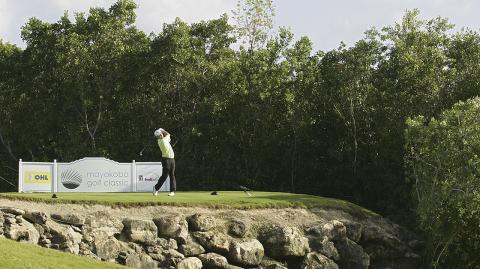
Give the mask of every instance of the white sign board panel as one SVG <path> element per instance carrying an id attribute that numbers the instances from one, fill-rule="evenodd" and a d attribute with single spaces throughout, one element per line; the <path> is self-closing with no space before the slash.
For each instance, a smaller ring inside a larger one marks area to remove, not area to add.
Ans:
<path id="1" fill-rule="evenodd" d="M 136 182 L 136 192 L 152 192 L 153 188 L 158 181 L 162 174 L 162 167 L 161 163 L 142 163 L 136 162 L 136 174 L 135 178 Z M 170 191 L 170 181 L 167 176 L 167 180 L 164 182 L 159 191 Z"/>
<path id="2" fill-rule="evenodd" d="M 131 169 L 132 170 L 131 164 L 118 163 L 104 158 L 83 158 L 83 159 L 75 161 L 71 163 L 58 163 L 58 177 L 57 182 L 58 192 L 128 192 L 132 191 Z"/>
<path id="3" fill-rule="evenodd" d="M 50 192 L 52 188 L 53 180 L 53 164 L 49 163 L 23 163 L 23 178 L 19 180 L 23 180 L 23 191 L 28 192 L 36 191 L 37 192 Z"/>

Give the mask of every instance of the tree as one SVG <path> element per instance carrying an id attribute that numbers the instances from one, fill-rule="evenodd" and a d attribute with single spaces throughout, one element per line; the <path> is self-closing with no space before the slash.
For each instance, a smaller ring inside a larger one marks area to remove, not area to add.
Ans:
<path id="1" fill-rule="evenodd" d="M 248 49 L 252 51 L 263 46 L 267 40 L 269 31 L 273 28 L 273 23 L 274 11 L 273 0 L 238 0 L 236 10 L 232 11 L 235 20 L 237 24 L 236 29 L 237 35 L 242 39 L 244 44 L 248 44 Z"/>
<path id="2" fill-rule="evenodd" d="M 431 260 L 431 268 L 477 268 L 480 264 L 478 257 L 480 230 L 478 224 L 480 220 L 478 213 L 480 209 L 480 158 L 478 154 L 480 147 L 480 98 L 476 97 L 465 102 L 458 102 L 450 109 L 442 113 L 440 117 L 429 120 L 422 116 L 416 117 L 407 121 L 406 139 L 407 159 L 414 185 L 414 194 L 417 204 L 417 212 L 422 229 L 427 233 L 427 255 Z"/>

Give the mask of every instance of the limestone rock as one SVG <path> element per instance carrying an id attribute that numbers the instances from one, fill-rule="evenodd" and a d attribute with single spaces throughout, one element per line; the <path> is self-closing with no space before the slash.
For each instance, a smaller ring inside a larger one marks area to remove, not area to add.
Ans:
<path id="1" fill-rule="evenodd" d="M 239 243 L 234 241 L 230 246 L 229 258 L 235 263 L 236 263 L 248 266 L 255 266 L 260 264 L 264 256 L 264 249 L 262 244 L 256 239 L 252 239 L 247 241 Z"/>
<path id="2" fill-rule="evenodd" d="M 177 264 L 177 269 L 198 269 L 202 268 L 202 263 L 200 259 L 195 257 L 190 257 L 183 260 Z"/>
<path id="3" fill-rule="evenodd" d="M 110 238 L 105 240 L 96 241 L 95 244 L 96 255 L 103 260 L 110 261 L 115 260 L 121 251 L 128 251 L 128 247 L 121 242 L 114 238 Z"/>
<path id="4" fill-rule="evenodd" d="M 203 246 L 195 242 L 189 238 L 186 243 L 179 246 L 179 252 L 180 252 L 186 256 L 197 256 L 206 252 Z"/>
<path id="5" fill-rule="evenodd" d="M 11 207 L 7 207 L 3 208 L 0 208 L 0 211 L 7 213 L 12 214 L 16 216 L 25 214 L 25 211 L 23 210 Z"/>
<path id="6" fill-rule="evenodd" d="M 339 252 L 340 258 L 339 264 L 342 269 L 365 269 L 369 268 L 370 262 L 370 258 L 368 254 L 364 252 L 363 248 L 357 244 L 353 241 L 347 238 L 346 240 L 338 241 L 335 244 L 335 246 Z"/>
<path id="7" fill-rule="evenodd" d="M 115 236 L 120 234 L 123 229 L 123 223 L 119 220 L 111 216 L 105 212 L 100 211 L 87 216 L 84 224 L 82 227 L 82 231 L 85 241 L 90 242 L 102 240 Z"/>
<path id="8" fill-rule="evenodd" d="M 46 220 L 48 219 L 47 215 L 43 212 L 39 212 L 27 211 L 23 216 L 24 218 L 33 223 L 38 224 L 45 224 Z"/>
<path id="9" fill-rule="evenodd" d="M 286 227 L 274 226 L 272 227 L 266 228 L 261 232 L 260 239 L 264 246 L 268 255 L 272 257 L 299 257 L 304 255 L 309 252 L 309 246 L 308 239 L 305 237 L 303 235 L 298 228 L 292 227 Z"/>
<path id="10" fill-rule="evenodd" d="M 353 241 L 357 243 L 360 241 L 362 234 L 363 227 L 362 224 L 355 222 L 346 222 L 345 225 L 346 227 L 347 237 Z"/>
<path id="11" fill-rule="evenodd" d="M 126 257 L 125 263 L 127 266 L 136 268 L 141 269 L 150 269 L 157 268 L 159 264 L 155 261 L 149 256 L 145 254 L 138 254 L 134 253 L 136 254 L 131 254 Z"/>
<path id="12" fill-rule="evenodd" d="M 165 257 L 165 260 L 161 263 L 162 268 L 165 267 L 174 266 L 174 267 L 185 258 L 185 256 L 179 252 L 175 250 L 171 249 L 165 249 L 167 250 L 163 250 L 161 254 Z"/>
<path id="13" fill-rule="evenodd" d="M 167 259 L 166 258 L 163 254 L 157 253 L 149 253 L 148 255 L 153 259 L 159 262 L 163 262 Z"/>
<path id="14" fill-rule="evenodd" d="M 329 241 L 327 237 L 324 237 L 321 244 L 323 245 L 319 251 L 321 255 L 322 254 L 328 258 L 338 261 L 340 257 L 338 252 L 333 242 Z"/>
<path id="15" fill-rule="evenodd" d="M 182 217 L 178 215 L 172 216 L 164 216 L 153 220 L 156 225 L 158 229 L 158 236 L 168 238 L 173 238 L 182 243 L 186 242 L 188 235 L 188 224 L 186 220 Z"/>
<path id="16" fill-rule="evenodd" d="M 337 264 L 320 253 L 312 252 L 305 256 L 300 268 L 303 269 L 337 269 L 339 268 Z"/>
<path id="17" fill-rule="evenodd" d="M 215 253 L 208 253 L 206 254 L 202 254 L 197 257 L 202 261 L 202 262 L 205 268 L 219 269 L 223 268 L 227 268 L 229 265 L 227 260 L 225 257 Z"/>
<path id="18" fill-rule="evenodd" d="M 79 250 L 79 244 L 82 239 L 82 235 L 76 232 L 72 229 L 70 225 L 60 224 L 50 220 L 47 220 L 45 224 L 45 232 L 49 233 L 51 236 L 52 245 L 57 245 L 63 250 L 71 253 L 78 254 Z"/>
<path id="19" fill-rule="evenodd" d="M 326 236 L 327 236 L 329 240 L 342 240 L 346 238 L 347 236 L 347 231 L 345 226 L 342 222 L 335 220 L 329 222 L 317 224 L 307 228 L 306 231 L 308 234 L 321 237 Z"/>
<path id="20" fill-rule="evenodd" d="M 176 240 L 169 238 L 171 239 L 160 238 L 156 238 L 156 245 L 161 247 L 165 249 L 172 249 L 176 250 L 178 249 L 178 245 L 176 241 Z"/>
<path id="21" fill-rule="evenodd" d="M 124 219 L 122 223 L 124 224 L 123 234 L 130 240 L 135 242 L 144 243 L 151 243 L 156 241 L 157 235 L 157 227 L 153 221 L 149 220 L 128 219 Z"/>
<path id="22" fill-rule="evenodd" d="M 232 236 L 243 238 L 245 235 L 247 228 L 246 223 L 240 220 L 232 220 L 228 225 L 228 233 Z"/>
<path id="23" fill-rule="evenodd" d="M 34 226 L 34 225 L 28 222 L 18 223 L 14 222 L 14 223 L 7 224 L 4 229 L 4 233 L 5 237 L 18 241 L 25 242 L 33 244 L 37 244 L 39 242 L 40 236 L 39 232 L 37 230 Z"/>
<path id="24" fill-rule="evenodd" d="M 85 222 L 85 217 L 78 214 L 51 214 L 52 219 L 56 220 L 58 222 L 65 223 L 63 224 L 68 224 L 76 226 L 82 226 Z"/>
<path id="25" fill-rule="evenodd" d="M 286 265 L 282 263 L 265 256 L 262 260 L 260 265 L 259 268 L 262 268 L 267 269 L 265 268 L 274 269 L 288 269 Z"/>
<path id="26" fill-rule="evenodd" d="M 216 219 L 211 216 L 197 213 L 187 218 L 188 223 L 189 227 L 192 231 L 207 231 L 213 228 L 216 224 Z"/>
<path id="27" fill-rule="evenodd" d="M 206 232 L 195 232 L 192 234 L 195 239 L 204 247 L 208 250 L 210 251 L 217 252 L 221 254 L 225 254 L 229 253 L 231 240 L 227 235 L 210 231 Z"/>

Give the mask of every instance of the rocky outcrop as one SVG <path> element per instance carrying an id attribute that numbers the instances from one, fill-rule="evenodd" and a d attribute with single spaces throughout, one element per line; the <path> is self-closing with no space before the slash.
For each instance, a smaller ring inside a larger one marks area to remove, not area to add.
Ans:
<path id="1" fill-rule="evenodd" d="M 262 244 L 256 239 L 252 239 L 247 241 L 241 242 L 233 242 L 230 246 L 229 256 L 233 262 L 243 265 L 248 266 L 255 266 L 260 264 L 264 256 L 264 249 Z"/>
<path id="2" fill-rule="evenodd" d="M 200 259 L 195 257 L 190 257 L 183 260 L 177 265 L 177 269 L 198 269 L 202 268 L 202 263 Z"/>
<path id="3" fill-rule="evenodd" d="M 83 216 L 76 214 L 53 214 L 51 215 L 52 219 L 53 219 L 58 222 L 75 226 L 81 226 L 85 223 L 85 219 Z"/>
<path id="4" fill-rule="evenodd" d="M 177 240 L 183 243 L 187 241 L 188 235 L 188 223 L 184 217 L 177 215 L 172 216 L 163 216 L 152 220 L 157 225 L 158 229 L 158 236 L 166 238 L 172 238 Z"/>
<path id="5" fill-rule="evenodd" d="M 261 241 L 264 245 L 268 255 L 274 258 L 287 257 L 301 257 L 309 252 L 309 245 L 308 240 L 298 228 L 285 226 L 284 227 L 276 226 L 270 227 L 265 227 L 261 233 L 260 238 Z"/>
<path id="6" fill-rule="evenodd" d="M 157 227 L 153 221 L 151 220 L 124 219 L 122 223 L 124 224 L 123 234 L 126 235 L 129 240 L 138 243 L 143 243 L 147 244 L 151 243 L 155 241 L 157 237 Z"/>
<path id="7" fill-rule="evenodd" d="M 25 242 L 33 244 L 37 244 L 40 238 L 40 235 L 35 226 L 27 221 L 23 220 L 20 215 L 15 216 L 9 213 L 4 215 L 5 224 L 3 232 L 4 236 L 13 240 Z"/>
<path id="8" fill-rule="evenodd" d="M 271 224 L 242 219 L 241 213 L 231 217 L 220 216 L 206 213 L 184 214 L 161 214 L 150 217 L 130 215 L 123 218 L 110 215 L 104 211 L 96 211 L 84 215 L 65 212 L 58 214 L 48 214 L 44 212 L 24 210 L 19 208 L 6 207 L 0 209 L 0 235 L 18 241 L 23 241 L 100 260 L 110 261 L 137 268 L 214 268 L 230 269 L 251 268 L 268 268 L 272 269 L 299 268 L 351 269 L 372 268 L 411 269 L 418 268 L 419 257 L 415 248 L 422 244 L 415 235 L 403 228 L 380 217 L 357 218 L 340 214 L 331 220 L 325 217 L 329 215 L 319 211 L 318 217 L 303 225 L 294 225 L 288 222 Z"/>
<path id="9" fill-rule="evenodd" d="M 228 234 L 232 236 L 241 238 L 245 236 L 247 229 L 247 224 L 241 220 L 235 219 L 228 223 Z"/>
<path id="10" fill-rule="evenodd" d="M 216 224 L 215 218 L 211 216 L 196 213 L 188 218 L 187 218 L 189 229 L 193 231 L 207 231 L 212 229 Z"/>
<path id="11" fill-rule="evenodd" d="M 327 257 L 319 253 L 313 252 L 306 255 L 301 265 L 301 269 L 315 269 L 319 268 L 326 269 L 339 269 L 338 265 Z"/>
<path id="12" fill-rule="evenodd" d="M 206 250 L 219 253 L 222 254 L 226 254 L 229 252 L 230 248 L 231 239 L 226 235 L 224 234 L 211 231 L 208 231 L 204 232 L 195 232 L 192 234 L 193 236 Z"/>

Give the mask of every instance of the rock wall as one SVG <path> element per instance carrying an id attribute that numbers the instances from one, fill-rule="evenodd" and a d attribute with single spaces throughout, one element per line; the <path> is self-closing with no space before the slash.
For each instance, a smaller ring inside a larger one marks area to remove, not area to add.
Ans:
<path id="1" fill-rule="evenodd" d="M 0 206 L 0 235 L 13 240 L 26 242 L 95 259 L 114 262 L 137 268 L 230 268 L 303 268 L 351 269 L 374 268 L 408 269 L 418 268 L 420 257 L 416 254 L 419 243 L 414 234 L 401 227 L 378 216 L 355 217 L 345 212 L 320 209 L 311 211 L 313 217 L 303 219 L 302 223 L 294 222 L 296 209 L 289 209 L 292 221 L 287 219 L 271 221 L 266 217 L 253 218 L 234 211 L 202 210 L 190 209 L 176 210 L 172 208 L 161 214 L 145 217 L 145 214 L 121 216 L 106 212 L 111 210 L 83 210 L 79 214 L 73 209 L 69 212 L 45 212 L 38 210 L 25 210 L 20 208 Z M 298 210 L 298 216 L 305 212 Z"/>

